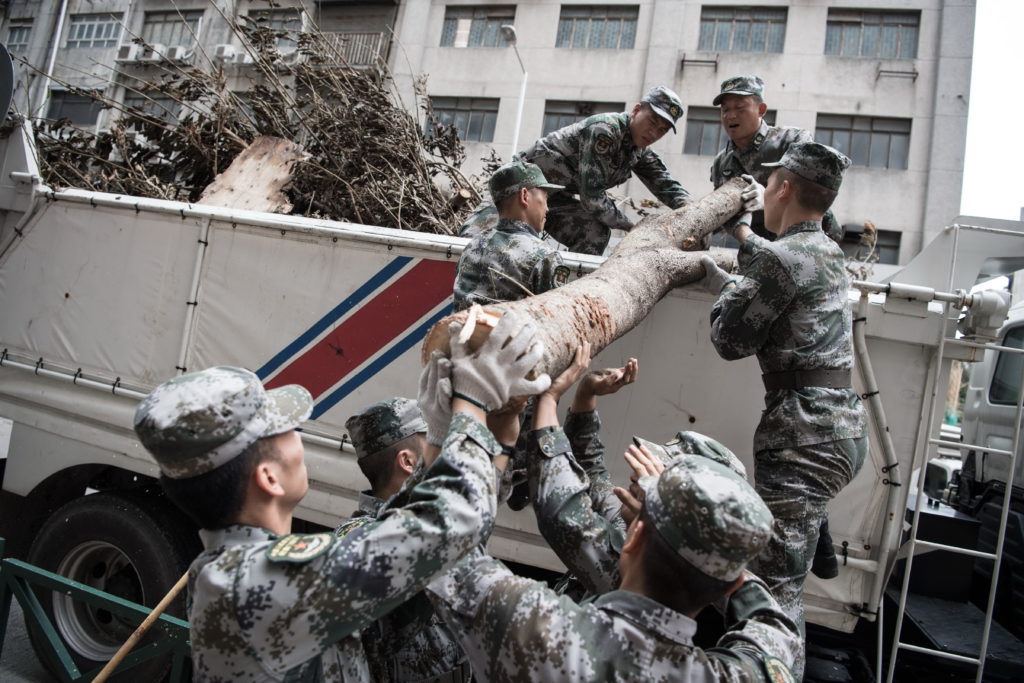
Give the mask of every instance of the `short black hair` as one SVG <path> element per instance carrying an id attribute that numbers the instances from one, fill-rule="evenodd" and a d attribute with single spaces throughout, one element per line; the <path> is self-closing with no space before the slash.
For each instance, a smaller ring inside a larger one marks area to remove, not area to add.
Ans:
<path id="1" fill-rule="evenodd" d="M 258 465 L 279 458 L 277 449 L 270 442 L 270 438 L 262 438 L 250 445 L 240 454 L 220 467 L 198 476 L 184 479 L 174 479 L 161 475 L 160 482 L 167 497 L 193 520 L 201 529 L 219 529 L 235 523 L 243 505 L 250 476 Z"/>
<path id="2" fill-rule="evenodd" d="M 830 208 L 837 196 L 838 192 L 802 177 L 784 167 L 780 167 L 776 170 L 780 175 L 780 180 L 787 180 L 793 188 L 797 202 L 804 207 L 823 214 Z"/>
<path id="3" fill-rule="evenodd" d="M 726 594 L 734 582 L 721 580 L 707 575 L 679 555 L 657 530 L 645 506 L 640 511 L 640 520 L 644 525 L 646 541 L 644 549 L 642 570 L 645 588 L 649 597 L 678 612 L 685 614 L 697 611 L 714 602 Z"/>
<path id="4" fill-rule="evenodd" d="M 418 458 L 423 456 L 425 439 L 421 440 L 422 433 L 414 433 L 373 454 L 364 457 L 358 460 L 358 465 L 370 484 L 371 491 L 377 492 L 385 487 L 393 475 L 396 467 L 395 458 L 399 451 L 406 449 L 411 450 Z"/>

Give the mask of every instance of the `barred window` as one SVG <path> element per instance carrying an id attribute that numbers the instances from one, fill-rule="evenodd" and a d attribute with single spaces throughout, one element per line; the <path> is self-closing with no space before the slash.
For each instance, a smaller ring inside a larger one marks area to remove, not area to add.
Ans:
<path id="1" fill-rule="evenodd" d="M 33 19 L 28 18 L 26 19 L 12 19 L 9 24 L 7 40 L 6 46 L 10 53 L 15 54 L 19 54 L 27 52 L 30 41 Z"/>
<path id="2" fill-rule="evenodd" d="M 747 7 L 714 7 L 702 6 L 699 44 L 698 49 L 702 51 L 745 52 L 764 52 L 781 53 L 783 49 L 787 17 L 787 8 Z"/>
<path id="3" fill-rule="evenodd" d="M 638 16 L 638 6 L 610 6 L 562 5 L 556 39 L 556 48 L 623 49 L 634 49 Z"/>
<path id="4" fill-rule="evenodd" d="M 901 241 L 901 235 L 900 231 L 877 230 L 875 234 L 874 254 L 878 256 L 877 263 L 884 264 L 897 265 L 899 261 L 899 253 Z M 860 224 L 845 224 L 844 233 L 840 246 L 848 259 L 863 261 L 870 254 L 870 247 L 862 243 L 861 239 L 864 232 L 864 226 Z"/>
<path id="5" fill-rule="evenodd" d="M 870 57 L 892 59 L 914 59 L 917 55 L 920 16 L 920 12 L 889 12 L 847 9 L 830 9 L 827 22 L 825 54 L 852 57 Z"/>
<path id="6" fill-rule="evenodd" d="M 437 123 L 444 125 L 454 125 L 462 141 L 493 142 L 499 102 L 498 98 L 478 98 L 432 97 L 431 102 Z"/>
<path id="7" fill-rule="evenodd" d="M 582 120 L 595 114 L 621 112 L 625 110 L 625 103 L 618 102 L 561 101 L 548 100 L 545 104 L 542 133 L 544 135 Z"/>
<path id="8" fill-rule="evenodd" d="M 104 48 L 116 46 L 121 33 L 120 19 L 110 14 L 76 14 L 71 16 L 66 47 L 71 48 Z"/>
<path id="9" fill-rule="evenodd" d="M 729 140 L 727 133 L 721 125 L 720 110 L 716 107 L 690 107 L 687 113 L 686 122 L 686 130 L 683 150 L 684 154 L 691 154 L 713 156 L 723 149 Z M 763 118 L 768 125 L 774 125 L 776 113 L 774 110 L 767 110 Z"/>
<path id="10" fill-rule="evenodd" d="M 277 37 L 276 47 L 281 48 L 296 47 L 295 33 L 302 31 L 302 19 L 298 9 L 275 9 L 271 10 L 254 10 L 248 12 L 248 17 L 259 26 L 287 34 Z"/>
<path id="11" fill-rule="evenodd" d="M 176 46 L 190 47 L 194 45 L 199 32 L 200 22 L 203 15 L 203 10 L 178 12 L 174 11 L 146 12 L 141 37 L 149 44 L 159 44 L 167 47 Z"/>
<path id="12" fill-rule="evenodd" d="M 910 119 L 826 114 L 818 114 L 814 140 L 834 147 L 850 157 L 853 165 L 880 168 L 907 169 L 911 123 Z"/>
<path id="13" fill-rule="evenodd" d="M 137 92 L 129 91 L 124 98 L 124 104 L 126 108 L 132 108 L 140 110 L 147 115 L 172 123 L 177 122 L 181 108 L 181 104 L 170 96 L 158 91 Z"/>
<path id="14" fill-rule="evenodd" d="M 72 124 L 80 126 L 92 126 L 96 124 L 101 108 L 101 104 L 88 95 L 76 93 L 61 89 L 52 89 L 50 93 L 48 112 L 48 117 L 54 120 L 65 119 L 70 120 Z"/>
<path id="15" fill-rule="evenodd" d="M 506 24 L 513 24 L 515 16 L 515 6 L 486 6 L 482 7 L 464 6 L 448 6 L 445 13 L 440 46 L 445 47 L 507 47 L 508 43 L 502 35 L 500 27 Z"/>

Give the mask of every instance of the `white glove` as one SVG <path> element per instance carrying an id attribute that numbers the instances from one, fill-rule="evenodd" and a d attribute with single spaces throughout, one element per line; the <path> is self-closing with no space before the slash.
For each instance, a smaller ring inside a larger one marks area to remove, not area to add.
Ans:
<path id="1" fill-rule="evenodd" d="M 514 313 L 506 312 L 476 352 L 471 352 L 468 347 L 469 339 L 460 340 L 464 324 L 455 320 L 448 326 L 451 343 L 452 378 L 454 395 L 466 399 L 487 411 L 494 410 L 506 404 L 510 397 L 536 395 L 547 389 L 552 381 L 546 373 L 532 380 L 525 377 L 543 358 L 543 344 L 535 339 L 536 331 L 531 323 L 522 324 Z M 467 325 L 476 316 L 477 306 L 470 309 Z"/>
<path id="2" fill-rule="evenodd" d="M 452 415 L 451 407 L 453 392 L 451 376 L 453 363 L 440 350 L 435 350 L 420 376 L 418 402 L 423 418 L 427 425 L 426 437 L 429 444 L 440 447 L 446 437 Z"/>
<path id="3" fill-rule="evenodd" d="M 706 291 L 714 295 L 719 295 L 727 284 L 731 282 L 736 282 L 735 278 L 719 267 L 711 257 L 705 254 L 701 256 L 700 261 L 705 270 L 705 276 L 700 281 L 700 286 Z"/>
<path id="4" fill-rule="evenodd" d="M 764 209 L 764 198 L 765 188 L 758 183 L 751 175 L 742 175 L 741 178 L 749 183 L 740 194 L 743 201 L 742 210 L 745 212 L 752 212 Z"/>

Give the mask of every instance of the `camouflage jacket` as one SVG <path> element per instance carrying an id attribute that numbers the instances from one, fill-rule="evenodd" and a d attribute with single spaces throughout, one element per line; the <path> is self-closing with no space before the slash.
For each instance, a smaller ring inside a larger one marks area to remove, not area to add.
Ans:
<path id="1" fill-rule="evenodd" d="M 817 369 L 852 369 L 851 309 L 848 299 L 848 282 L 842 250 L 822 233 L 820 221 L 808 221 L 791 225 L 777 241 L 769 242 L 753 235 L 740 247 L 742 280 L 724 291 L 711 310 L 711 338 L 719 354 L 728 361 L 756 354 L 763 373 Z M 861 437 L 865 432 L 865 419 L 860 397 L 850 388 L 803 387 L 799 389 L 773 390 L 766 393 L 766 406 L 755 435 L 754 452 Z"/>
<path id="2" fill-rule="evenodd" d="M 770 126 L 763 120 L 749 147 L 741 150 L 730 140 L 716 156 L 711 167 L 711 182 L 716 189 L 732 178 L 745 174 L 749 174 L 762 185 L 766 185 L 774 167 L 765 168 L 760 164 L 778 162 L 792 143 L 813 141 L 811 134 L 803 128 Z M 838 243 L 842 239 L 843 229 L 830 209 L 826 214 L 823 223 L 826 234 Z M 764 211 L 758 211 L 753 214 L 751 229 L 759 236 L 771 240 L 775 237 L 764 228 Z"/>
<path id="3" fill-rule="evenodd" d="M 205 550 L 189 567 L 189 613 L 195 681 L 330 681 L 369 680 L 369 671 L 357 632 L 411 597 L 429 581 L 489 536 L 495 513 L 494 471 L 490 459 L 501 450 L 486 427 L 464 414 L 455 415 L 441 453 L 420 482 L 407 493 L 407 506 L 384 510 L 379 518 L 351 530 L 341 539 L 331 533 L 275 535 L 263 529 L 241 525 L 201 533 Z"/>
<path id="4" fill-rule="evenodd" d="M 629 230 L 633 224 L 615 205 L 614 201 L 605 194 L 605 190 L 626 182 L 634 173 L 658 199 L 674 210 L 690 201 L 689 194 L 671 175 L 658 155 L 649 148 L 635 147 L 629 132 L 630 115 L 624 112 L 595 115 L 550 133 L 513 158 L 532 162 L 540 167 L 548 182 L 566 186 L 565 193 L 578 195 L 581 203 L 598 222 L 610 228 Z"/>
<path id="5" fill-rule="evenodd" d="M 550 590 L 543 583 L 516 576 L 505 565 L 477 550 L 428 587 L 436 605 L 456 632 L 481 681 L 531 683 L 538 681 L 613 681 L 768 682 L 792 680 L 788 668 L 801 644 L 800 634 L 758 578 L 749 579 L 726 602 L 725 620 L 728 629 L 713 649 L 701 650 L 691 642 L 698 626 L 694 620 L 638 593 L 618 589 L 581 604 Z"/>
<path id="6" fill-rule="evenodd" d="M 534 294 L 540 294 L 567 282 L 571 270 L 562 263 L 561 255 L 543 242 L 533 228 L 524 222 L 502 218 L 495 229 L 478 235 L 467 244 L 459 260 L 454 287 L 454 306 L 456 311 L 468 308 L 474 303 L 485 305 L 497 302 L 518 300 Z"/>
<path id="7" fill-rule="evenodd" d="M 443 621 L 436 613 L 425 593 L 419 592 L 362 631 L 361 638 L 367 661 L 371 680 L 396 682 L 430 680 L 455 670 L 466 658 L 460 646 Z M 361 526 L 377 519 L 386 502 L 367 491 L 360 494 L 359 507 L 355 515 L 338 527 L 335 533 L 340 537 Z"/>
<path id="8" fill-rule="evenodd" d="M 625 538 L 625 527 L 601 455 L 603 448 L 598 440 L 600 453 L 594 457 L 594 443 L 600 423 L 595 412 L 577 415 L 575 421 L 585 428 L 582 434 L 591 434 L 591 438 L 577 438 L 573 444 L 560 427 L 547 427 L 530 432 L 527 444 L 530 489 L 539 530 L 552 549 L 567 567 L 573 578 L 581 584 L 585 595 L 598 595 L 614 590 L 620 583 L 618 561 Z M 580 446 L 589 450 L 590 477 L 574 456 Z M 571 580 L 560 582 L 560 591 L 577 596 L 581 593 L 572 587 Z M 571 412 L 565 428 L 576 427 Z"/>

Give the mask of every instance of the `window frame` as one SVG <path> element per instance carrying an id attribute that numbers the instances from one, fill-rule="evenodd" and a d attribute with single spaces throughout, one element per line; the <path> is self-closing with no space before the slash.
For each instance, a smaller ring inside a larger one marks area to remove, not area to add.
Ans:
<path id="1" fill-rule="evenodd" d="M 80 48 L 91 49 L 116 47 L 120 41 L 122 33 L 121 20 L 111 13 L 77 13 L 71 15 L 68 24 L 68 30 L 64 45 L 65 49 L 76 49 Z M 95 37 L 96 30 L 88 30 L 89 27 L 105 26 L 113 30 L 114 35 L 100 38 Z M 87 31 L 87 36 L 74 36 Z"/>
<path id="2" fill-rule="evenodd" d="M 276 31 L 291 32 L 300 32 L 304 30 L 303 13 L 299 7 L 274 7 L 272 8 L 250 9 L 245 13 L 252 25 L 261 27 Z M 297 40 L 292 38 L 279 36 L 276 40 L 276 46 L 279 50 L 283 48 L 288 49 L 297 48 Z M 293 21 L 297 24 L 294 28 L 288 25 Z M 264 16 L 266 21 L 260 21 Z"/>
<path id="3" fill-rule="evenodd" d="M 626 106 L 624 102 L 612 102 L 573 100 L 545 100 L 542 122 L 542 137 L 552 132 L 573 124 L 595 114 L 624 112 Z M 557 117 L 559 124 L 549 129 L 549 121 L 552 117 Z M 570 107 L 574 110 L 569 111 Z"/>
<path id="4" fill-rule="evenodd" d="M 515 25 L 516 5 L 446 5 L 439 46 L 458 49 L 473 48 L 498 48 L 510 46 L 500 30 L 500 25 Z M 465 45 L 460 39 L 460 33 L 465 30 Z M 460 28 L 460 22 L 468 21 L 468 25 L 465 29 Z"/>
<path id="5" fill-rule="evenodd" d="M 434 122 L 440 125 L 454 124 L 462 142 L 480 142 L 489 143 L 494 142 L 497 117 L 500 107 L 500 99 L 485 97 L 431 96 L 431 107 L 434 113 Z M 470 134 L 476 120 L 475 115 L 480 116 L 477 137 L 471 139 Z M 458 117 L 462 112 L 466 116 L 464 126 L 461 126 Z M 445 120 L 445 114 L 452 113 L 450 120 Z M 449 102 L 453 103 L 449 106 L 443 106 Z M 485 136 L 489 131 L 489 139 Z"/>
<path id="6" fill-rule="evenodd" d="M 701 9 L 698 44 L 698 51 L 707 52 L 753 53 L 760 54 L 780 54 L 784 51 L 788 19 L 788 7 L 772 6 L 727 6 L 703 5 Z M 763 48 L 752 50 L 751 45 L 758 39 L 758 33 L 763 33 Z M 728 34 L 728 43 L 725 47 L 720 43 Z M 746 45 L 737 47 L 737 38 Z"/>
<path id="7" fill-rule="evenodd" d="M 850 158 L 853 166 L 868 168 L 895 170 L 907 170 L 909 166 L 910 146 L 913 124 L 911 118 L 838 114 L 825 112 L 818 112 L 814 137 L 816 141 L 836 148 Z M 874 163 L 880 153 L 885 155 L 885 164 Z M 841 119 L 849 119 L 849 125 L 842 125 Z M 837 133 L 842 135 L 837 139 Z"/>
<path id="8" fill-rule="evenodd" d="M 920 10 L 890 10 L 843 8 L 830 8 L 826 24 L 826 34 L 823 52 L 826 56 L 852 58 L 906 60 L 916 60 L 920 42 Z M 893 27 L 895 36 L 895 54 L 883 54 L 887 44 L 885 37 L 886 27 Z M 878 27 L 877 33 L 872 42 L 865 39 L 872 33 L 867 31 L 868 27 Z M 856 46 L 851 49 L 849 41 L 856 39 Z"/>
<path id="9" fill-rule="evenodd" d="M 27 52 L 31 46 L 32 32 L 34 25 L 34 18 L 14 18 L 9 21 L 7 32 L 6 46 L 9 52 L 13 54 L 23 54 Z M 16 31 L 24 31 L 23 42 L 16 43 L 11 40 Z"/>
<path id="10" fill-rule="evenodd" d="M 179 11 L 173 10 L 160 10 L 148 11 L 144 13 L 142 29 L 140 35 L 143 40 L 151 45 L 158 44 L 168 47 L 178 46 L 188 48 L 194 47 L 198 41 L 205 12 L 205 10 L 183 10 Z M 175 42 L 149 35 L 151 28 L 158 25 L 163 26 L 181 27 L 180 35 Z M 195 21 L 191 31 L 184 29 L 194 17 Z M 158 15 L 162 15 L 163 19 L 158 22 L 150 22 Z"/>
<path id="11" fill-rule="evenodd" d="M 80 127 L 95 126 L 102 110 L 102 104 L 86 95 L 81 95 L 69 89 L 62 88 L 51 88 L 49 92 L 46 117 L 50 120 L 56 121 L 62 119 L 68 119 L 74 127 Z M 63 115 L 54 115 L 54 106 L 57 102 L 62 108 L 68 104 L 80 106 L 87 103 L 92 113 L 91 118 L 79 120 Z M 68 102 L 68 98 L 81 98 L 76 102 Z"/>
<path id="12" fill-rule="evenodd" d="M 562 4 L 556 31 L 555 49 L 603 49 L 626 50 L 635 49 L 639 15 L 639 5 L 588 5 Z M 607 40 L 612 22 L 617 26 L 614 33 L 616 45 L 592 44 L 596 41 L 601 44 Z"/>
<path id="13" fill-rule="evenodd" d="M 720 108 L 716 107 L 691 106 L 687 109 L 683 135 L 683 144 L 681 150 L 683 154 L 694 156 L 715 156 L 719 151 L 723 150 L 730 139 L 721 124 Z M 716 142 L 717 146 L 710 152 L 704 152 L 706 130 L 709 125 L 717 126 Z M 769 125 L 775 125 L 777 111 L 768 109 L 762 118 Z M 699 141 L 697 145 L 698 152 L 692 151 L 691 143 L 697 134 L 695 129 L 690 126 L 695 123 L 700 123 Z"/>

